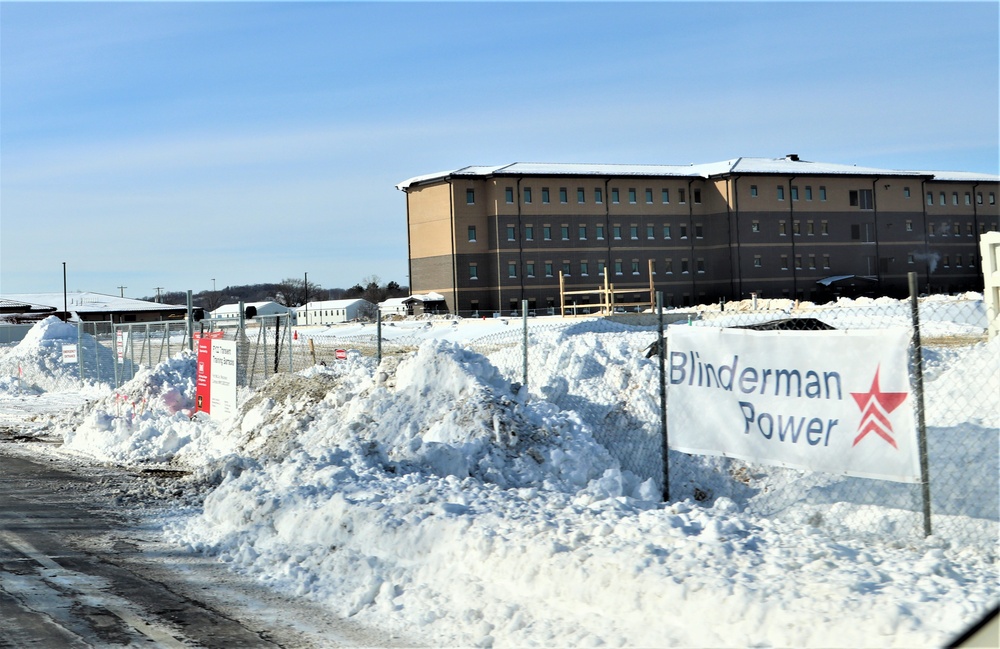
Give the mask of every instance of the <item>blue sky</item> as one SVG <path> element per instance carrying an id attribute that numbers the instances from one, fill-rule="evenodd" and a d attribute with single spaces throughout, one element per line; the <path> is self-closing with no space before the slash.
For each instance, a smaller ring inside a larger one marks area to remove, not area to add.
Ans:
<path id="1" fill-rule="evenodd" d="M 348 287 L 369 275 L 408 284 L 405 196 L 394 185 L 413 176 L 471 165 L 519 162 L 703 163 L 743 156 L 779 157 L 792 152 L 814 161 L 903 169 L 999 172 L 1000 10 L 997 3 L 182 3 L 2 3 L 0 7 L 0 293 L 62 292 L 62 262 L 68 265 L 68 288 L 137 297 L 155 295 L 155 288 L 196 291 L 303 276 L 327 288 Z"/>

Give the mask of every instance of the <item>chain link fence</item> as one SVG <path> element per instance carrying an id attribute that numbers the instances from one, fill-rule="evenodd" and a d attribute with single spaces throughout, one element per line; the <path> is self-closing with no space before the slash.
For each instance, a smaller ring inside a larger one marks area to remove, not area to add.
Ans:
<path id="1" fill-rule="evenodd" d="M 691 455 L 670 450 L 664 455 L 665 416 L 658 349 L 661 319 L 652 313 L 612 317 L 557 320 L 519 317 L 505 318 L 505 330 L 461 343 L 486 357 L 514 384 L 562 409 L 574 411 L 624 469 L 668 492 L 671 500 L 691 499 L 708 505 L 725 496 L 755 515 L 828 529 L 832 534 L 903 542 L 925 534 L 923 486 L 784 468 L 730 458 Z M 911 349 L 911 384 L 922 380 L 924 391 L 922 418 L 926 425 L 931 533 L 952 542 L 996 549 L 1000 504 L 1000 380 L 998 376 L 998 341 L 987 342 L 986 310 L 981 298 L 961 300 L 930 297 L 918 301 L 919 348 Z M 403 356 L 416 350 L 429 333 L 388 322 L 366 324 L 349 336 L 337 335 L 338 327 L 300 332 L 283 316 L 254 318 L 241 328 L 238 320 L 199 323 L 195 335 L 214 335 L 241 342 L 239 384 L 257 388 L 275 374 L 332 365 L 348 357 L 367 359 L 373 373 L 383 359 Z M 911 304 L 894 300 L 866 300 L 819 306 L 782 300 L 752 300 L 664 312 L 662 326 L 723 327 L 763 329 L 856 330 L 914 326 Z M 80 378 L 121 385 L 141 366 L 154 365 L 188 346 L 187 324 L 174 322 L 143 325 L 81 324 Z M 424 328 L 458 326 L 445 320 L 426 321 Z"/>

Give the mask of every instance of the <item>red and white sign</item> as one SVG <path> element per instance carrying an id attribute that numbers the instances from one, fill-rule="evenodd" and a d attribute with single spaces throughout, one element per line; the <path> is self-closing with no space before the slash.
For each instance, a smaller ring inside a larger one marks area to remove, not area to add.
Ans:
<path id="1" fill-rule="evenodd" d="M 824 332 L 796 331 L 771 332 L 672 325 L 668 330 L 668 426 L 670 447 L 681 452 L 732 457 L 754 462 L 908 483 L 920 482 L 919 457 L 913 402 L 910 393 L 908 365 L 909 329 Z"/>
<path id="2" fill-rule="evenodd" d="M 220 336 L 198 337 L 196 388 L 196 401 L 195 410 L 204 412 L 216 418 L 227 418 L 236 413 L 237 365 L 236 342 L 223 340 Z"/>
<path id="3" fill-rule="evenodd" d="M 336 349 L 335 352 L 335 358 L 338 360 L 347 360 L 347 351 L 343 349 Z"/>

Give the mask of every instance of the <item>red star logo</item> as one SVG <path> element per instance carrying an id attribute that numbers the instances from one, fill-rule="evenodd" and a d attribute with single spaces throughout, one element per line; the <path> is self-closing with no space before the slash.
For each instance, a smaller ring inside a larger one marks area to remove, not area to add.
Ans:
<path id="1" fill-rule="evenodd" d="M 851 446 L 855 446 L 870 432 L 874 432 L 894 447 L 898 448 L 892 436 L 892 426 L 888 416 L 906 399 L 908 392 L 882 392 L 879 385 L 879 374 L 880 366 L 878 366 L 871 387 L 867 393 L 850 393 L 855 400 L 862 412 L 862 419 L 858 429 L 859 433 Z"/>

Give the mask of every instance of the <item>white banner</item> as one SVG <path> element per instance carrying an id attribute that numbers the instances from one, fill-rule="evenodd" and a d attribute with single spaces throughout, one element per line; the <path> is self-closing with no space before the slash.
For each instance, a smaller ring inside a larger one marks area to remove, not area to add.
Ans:
<path id="1" fill-rule="evenodd" d="M 62 344 L 61 348 L 62 356 L 62 363 L 67 364 L 74 364 L 78 362 L 77 348 L 77 344 Z"/>
<path id="2" fill-rule="evenodd" d="M 669 326 L 667 366 L 669 446 L 675 450 L 695 454 L 716 455 L 794 468 L 911 483 L 920 482 L 918 443 L 908 370 L 909 330 L 904 328 L 858 331 L 761 331 L 682 326 Z"/>
<path id="3" fill-rule="evenodd" d="M 211 343 L 210 398 L 210 413 L 213 418 L 228 419 L 236 413 L 237 390 L 237 369 L 236 342 L 218 339 L 213 339 Z"/>

